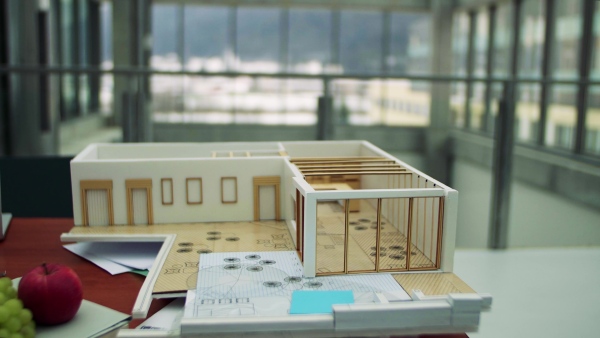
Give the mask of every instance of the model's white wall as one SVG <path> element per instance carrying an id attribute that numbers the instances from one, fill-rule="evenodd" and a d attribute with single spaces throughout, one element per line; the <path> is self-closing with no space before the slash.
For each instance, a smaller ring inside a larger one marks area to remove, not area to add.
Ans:
<path id="1" fill-rule="evenodd" d="M 296 223 L 291 221 L 295 219 L 295 210 L 294 206 L 296 202 L 296 190 L 292 178 L 297 176 L 301 177 L 299 172 L 294 165 L 285 160 L 283 167 L 283 172 L 281 186 L 282 203 L 281 205 L 282 213 L 281 217 L 285 220 L 293 240 L 296 241 Z"/>
<path id="2" fill-rule="evenodd" d="M 283 176 L 283 158 L 248 158 L 238 159 L 225 159 L 179 160 L 159 160 L 76 162 L 71 163 L 74 223 L 81 226 L 82 222 L 79 180 L 94 180 L 111 179 L 113 183 L 113 207 L 115 224 L 127 224 L 126 194 L 125 180 L 151 178 L 153 185 L 152 195 L 153 201 L 154 223 L 180 223 L 197 222 L 242 221 L 252 220 L 254 215 L 253 184 L 253 176 Z M 188 177 L 202 177 L 203 204 L 188 206 L 186 198 L 186 181 Z M 221 177 L 237 176 L 238 198 L 236 204 L 222 204 L 221 199 Z M 173 178 L 174 205 L 162 205 L 161 192 L 161 178 Z M 282 193 L 281 206 L 284 201 Z"/>
<path id="3" fill-rule="evenodd" d="M 508 247 L 531 247 L 600 245 L 600 211 L 570 201 L 562 196 L 532 187 L 520 182 L 512 182 L 511 194 Z M 470 248 L 482 248 L 487 247 L 492 177 L 489 169 L 461 160 L 456 160 L 453 165 L 452 176 L 453 187 L 459 191 L 459 207 L 457 241 L 457 247 Z"/>
<path id="4" fill-rule="evenodd" d="M 78 161 L 83 160 L 94 160 L 98 159 L 98 144 L 88 144 L 79 154 L 78 153 L 74 159 L 74 160 Z"/>

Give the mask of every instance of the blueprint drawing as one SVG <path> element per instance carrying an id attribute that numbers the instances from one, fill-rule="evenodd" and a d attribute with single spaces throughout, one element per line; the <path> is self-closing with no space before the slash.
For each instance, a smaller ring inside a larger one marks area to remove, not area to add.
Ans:
<path id="1" fill-rule="evenodd" d="M 202 254 L 199 265 L 198 280 L 196 290 L 188 292 L 188 299 L 186 303 L 186 317 L 253 315 L 288 315 L 292 293 L 296 290 L 352 290 L 356 303 L 376 302 L 375 293 L 383 294 L 388 301 L 398 301 L 411 300 L 408 295 L 390 274 L 373 274 L 347 275 L 306 278 L 302 277 L 302 266 L 295 251 L 280 251 L 278 252 L 237 252 Z"/>

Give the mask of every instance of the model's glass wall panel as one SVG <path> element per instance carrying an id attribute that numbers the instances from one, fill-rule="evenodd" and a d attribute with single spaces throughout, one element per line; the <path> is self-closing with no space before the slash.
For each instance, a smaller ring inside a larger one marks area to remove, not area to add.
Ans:
<path id="1" fill-rule="evenodd" d="M 494 32 L 493 59 L 492 74 L 498 76 L 506 76 L 510 73 L 511 55 L 512 23 L 513 7 L 512 3 L 501 3 L 496 7 Z"/>
<path id="2" fill-rule="evenodd" d="M 430 74 L 431 70 L 431 61 L 432 26 L 431 15 L 427 13 L 391 13 L 390 18 L 390 34 L 391 38 L 389 52 L 385 59 L 385 66 L 387 71 L 392 74 Z"/>
<path id="3" fill-rule="evenodd" d="M 359 207 L 351 210 L 349 214 L 348 238 L 347 267 L 349 272 L 372 272 L 376 271 L 377 233 L 377 199 L 359 199 L 350 201 L 357 203 Z"/>
<path id="4" fill-rule="evenodd" d="M 430 84 L 427 82 L 403 80 L 388 80 L 382 82 L 381 93 L 381 98 L 374 97 L 372 108 L 380 113 L 376 114 L 381 116 L 381 121 L 384 125 L 393 126 L 428 126 L 430 122 L 430 105 L 431 99 L 430 88 Z"/>
<path id="5" fill-rule="evenodd" d="M 152 26 L 151 28 L 153 36 L 152 55 L 150 62 L 152 68 L 164 70 L 178 70 L 182 68 L 181 40 L 182 30 L 180 25 L 181 21 L 182 8 L 175 4 L 169 4 L 157 3 L 152 5 Z"/>
<path id="6" fill-rule="evenodd" d="M 382 71 L 383 22 L 382 12 L 378 11 L 363 11 L 345 10 L 340 12 L 340 48 L 339 52 L 341 71 L 344 73 L 377 73 Z"/>
<path id="7" fill-rule="evenodd" d="M 331 60 L 332 13 L 330 10 L 316 9 L 289 9 L 289 49 L 288 60 L 289 64 L 288 71 L 294 72 L 316 74 L 323 73 Z"/>
<path id="8" fill-rule="evenodd" d="M 317 203 L 316 256 L 316 274 L 327 274 L 344 273 L 345 269 L 345 253 L 346 233 L 344 205 L 345 201 L 330 201 L 320 201 Z"/>
<path id="9" fill-rule="evenodd" d="M 572 0 L 568 1 L 555 1 L 555 25 L 553 45 L 551 67 L 553 77 L 563 79 L 576 79 L 578 75 L 578 70 L 580 54 L 580 45 L 582 21 L 582 1 L 578 0 Z"/>
<path id="10" fill-rule="evenodd" d="M 237 65 L 236 70 L 247 72 L 275 72 L 280 71 L 281 67 L 279 62 L 280 54 L 280 34 L 282 34 L 280 27 L 280 18 L 281 10 L 277 8 L 253 7 L 239 7 L 237 10 L 237 26 L 236 30 L 237 56 Z"/>
<path id="11" fill-rule="evenodd" d="M 577 87 L 572 85 L 553 85 L 547 110 L 545 134 L 545 140 L 544 144 L 548 146 L 571 150 L 573 149 L 577 112 L 576 104 L 577 100 Z"/>
<path id="12" fill-rule="evenodd" d="M 409 211 L 409 198 L 391 198 L 389 199 L 382 199 L 381 208 L 381 225 L 380 246 L 379 271 L 399 271 L 406 270 L 406 251 L 408 247 L 407 242 Z M 408 183 L 410 175 L 396 175 L 390 177 L 390 183 L 392 188 L 406 188 L 410 185 Z"/>
<path id="13" fill-rule="evenodd" d="M 434 269 L 438 264 L 438 257 L 440 244 L 438 243 L 440 228 L 442 227 L 440 213 L 443 208 L 441 204 L 441 198 L 435 197 L 430 197 L 426 198 L 412 198 L 411 206 L 410 229 L 410 251 L 408 261 L 409 270 L 428 269 Z M 417 175 L 412 175 L 412 186 L 416 188 L 436 188 L 436 185 L 425 178 Z"/>
<path id="14" fill-rule="evenodd" d="M 409 264 L 409 270 L 417 270 L 421 269 L 425 270 L 434 269 L 437 265 L 439 244 L 438 241 L 441 224 L 440 219 L 440 198 L 413 198 L 412 206 L 411 239 Z"/>
<path id="15" fill-rule="evenodd" d="M 589 86 L 588 107 L 585 124 L 585 152 L 594 155 L 600 155 L 600 86 Z"/>
<path id="16" fill-rule="evenodd" d="M 539 132 L 540 110 L 540 100 L 541 86 L 538 84 L 522 84 L 517 87 L 517 97 L 515 116 L 516 121 L 515 126 L 516 130 L 515 135 L 516 140 L 524 142 L 536 142 Z"/>
<path id="17" fill-rule="evenodd" d="M 228 21 L 231 11 L 228 7 L 210 6 L 198 6 L 191 3 L 185 5 L 183 16 L 183 63 L 186 70 L 196 71 L 217 72 L 227 70 L 227 58 L 233 58 L 233 51 L 229 48 L 228 41 Z M 192 95 L 195 93 L 186 93 L 186 95 Z"/>
<path id="18" fill-rule="evenodd" d="M 518 52 L 519 58 L 518 60 L 519 76 L 524 77 L 537 77 L 541 76 L 541 72 L 543 56 L 543 51 L 545 28 L 545 1 L 533 0 L 526 0 L 521 3 L 520 28 L 519 50 Z"/>

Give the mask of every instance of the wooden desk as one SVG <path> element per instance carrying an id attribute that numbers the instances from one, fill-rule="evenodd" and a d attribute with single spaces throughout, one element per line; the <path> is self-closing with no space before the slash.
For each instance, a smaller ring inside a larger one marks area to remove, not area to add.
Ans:
<path id="1" fill-rule="evenodd" d="M 143 276 L 131 273 L 126 273 L 113 276 L 91 263 L 63 248 L 60 239 L 61 234 L 69 231 L 75 225 L 72 218 L 13 218 L 5 240 L 0 243 L 0 272 L 6 271 L 11 278 L 20 277 L 34 267 L 44 262 L 68 265 L 76 271 L 82 281 L 85 299 L 108 307 L 124 313 L 131 313 L 133 305 L 144 280 Z M 171 301 L 170 299 L 154 299 L 148 315 L 151 316 Z M 448 334 L 446 335 L 421 335 L 421 337 L 465 338 L 466 334 Z M 130 323 L 130 328 L 136 328 L 143 320 L 135 320 Z"/>
<path id="2" fill-rule="evenodd" d="M 79 276 L 83 285 L 84 299 L 106 306 L 118 311 L 129 314 L 144 280 L 143 276 L 131 273 L 126 273 L 113 276 L 95 265 L 63 248 L 60 239 L 61 234 L 70 230 L 74 225 L 73 219 L 67 218 L 13 218 L 5 240 L 0 243 L 0 272 L 6 271 L 9 277 L 13 278 L 20 277 L 34 267 L 45 262 L 63 264 L 72 268 Z M 149 315 L 153 314 L 171 301 L 167 299 L 155 299 L 150 309 Z M 129 326 L 133 328 L 140 324 L 143 320 L 134 320 Z"/>

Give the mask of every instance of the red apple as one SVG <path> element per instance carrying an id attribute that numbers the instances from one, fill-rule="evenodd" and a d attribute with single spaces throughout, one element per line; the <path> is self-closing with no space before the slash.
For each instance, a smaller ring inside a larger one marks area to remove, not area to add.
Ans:
<path id="1" fill-rule="evenodd" d="M 81 304 L 83 297 L 83 293 L 81 281 L 75 272 L 67 266 L 58 264 L 44 264 L 34 268 L 23 276 L 18 287 L 18 296 L 23 303 L 24 307 L 28 308 L 33 314 L 33 318 L 37 324 L 52 325 L 63 323 L 72 319 L 77 312 Z"/>

